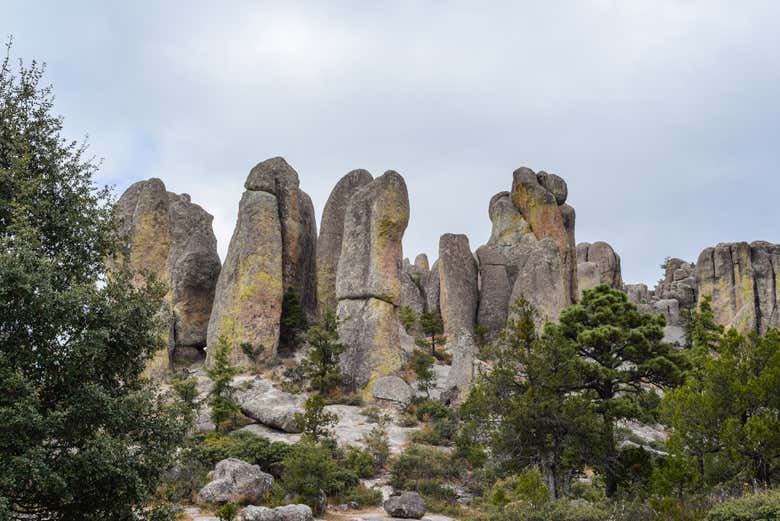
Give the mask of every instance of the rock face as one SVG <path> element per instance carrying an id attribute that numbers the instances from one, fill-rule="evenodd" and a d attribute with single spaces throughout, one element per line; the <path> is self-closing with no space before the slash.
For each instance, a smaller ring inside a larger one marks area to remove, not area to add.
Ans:
<path id="1" fill-rule="evenodd" d="M 240 407 L 243 414 L 252 419 L 267 426 L 291 433 L 299 433 L 300 429 L 295 417 L 296 413 L 303 413 L 303 407 L 304 397 L 278 390 L 267 380 L 258 375 L 253 378 L 239 381 L 239 390 L 236 394 L 235 398 Z"/>
<path id="2" fill-rule="evenodd" d="M 439 255 L 438 266 L 440 290 L 440 308 L 446 336 L 454 338 L 457 334 L 466 333 L 473 333 L 476 322 L 477 307 L 479 295 L 478 290 L 478 271 L 477 264 L 470 249 L 468 238 L 464 235 L 443 234 L 439 242 Z"/>
<path id="3" fill-rule="evenodd" d="M 341 340 L 347 347 L 341 358 L 344 371 L 357 387 L 365 387 L 374 378 L 390 374 L 401 366 L 398 310 L 401 292 L 402 237 L 409 220 L 409 203 L 406 185 L 402 177 L 394 171 L 389 171 L 356 190 L 350 199 L 345 214 L 341 254 L 339 258 L 336 280 L 337 315 Z"/>
<path id="4" fill-rule="evenodd" d="M 400 377 L 391 375 L 377 378 L 372 388 L 372 394 L 375 399 L 383 400 L 393 402 L 403 406 L 409 405 L 415 393 L 410 386 Z"/>
<path id="5" fill-rule="evenodd" d="M 573 247 L 574 211 L 565 205 L 557 205 L 558 200 L 565 200 L 565 184 L 562 179 L 546 174 L 539 177 L 556 190 L 554 194 L 525 175 L 533 172 L 527 169 L 520 169 L 521 176 L 515 176 L 528 184 L 530 188 L 516 181 L 514 192 L 500 192 L 491 199 L 488 213 L 493 226 L 489 242 L 477 250 L 481 287 L 477 317 L 478 324 L 486 328 L 488 340 L 494 340 L 507 321 L 510 307 L 518 298 L 523 297 L 535 306 L 540 313 L 539 323 L 540 327 L 546 319 L 555 320 L 562 309 L 573 302 L 571 287 L 576 288 L 576 279 L 572 285 L 571 276 L 576 275 L 564 262 L 569 257 L 574 260 L 577 250 Z M 564 253 L 549 232 L 559 226 L 559 239 L 565 242 Z M 537 203 L 534 197 L 542 199 L 549 207 L 541 215 L 535 210 Z M 521 201 L 525 210 L 536 222 L 535 229 L 518 206 L 517 200 Z M 545 215 L 555 221 L 551 223 L 543 220 Z"/>
<path id="6" fill-rule="evenodd" d="M 237 222 L 218 283 L 208 331 L 208 345 L 215 345 L 223 335 L 234 348 L 234 361 L 257 363 L 274 356 L 278 347 L 282 300 L 285 291 L 292 290 L 298 294 L 307 319 L 313 320 L 316 315 L 316 275 L 315 268 L 316 226 L 313 207 L 309 196 L 299 188 L 298 174 L 283 159 L 276 157 L 260 163 L 252 169 L 245 184 L 246 189 L 240 203 Z M 248 344 L 251 355 L 241 348 L 240 344 Z"/>
<path id="7" fill-rule="evenodd" d="M 576 271 L 576 249 L 574 238 L 575 214 L 573 208 L 565 204 L 568 193 L 565 181 L 556 175 L 543 172 L 536 174 L 530 169 L 523 167 L 513 172 L 512 200 L 533 232 L 537 239 L 552 238 L 558 248 L 563 268 L 563 282 L 564 288 L 572 303 L 578 298 Z"/>
<path id="8" fill-rule="evenodd" d="M 609 244 L 599 241 L 591 244 L 586 242 L 577 244 L 578 284 L 580 293 L 585 289 L 589 289 L 603 282 L 616 289 L 621 289 L 623 285 L 621 270 L 621 261 L 619 256 Z M 583 266 L 583 264 L 592 264 L 593 266 Z M 590 274 L 595 267 L 596 273 Z M 582 288 L 582 283 L 589 287 Z"/>
<path id="9" fill-rule="evenodd" d="M 218 462 L 211 476 L 212 481 L 200 490 L 199 495 L 201 501 L 212 503 L 224 503 L 228 502 L 243 503 L 253 503 L 260 502 L 271 489 L 273 482 L 273 477 L 261 470 L 259 466 L 250 464 L 235 458 L 230 458 Z"/>
<path id="10" fill-rule="evenodd" d="M 174 348 L 173 357 L 186 359 L 201 358 L 207 341 L 207 328 L 221 265 L 216 249 L 216 240 L 212 228 L 213 217 L 191 201 L 189 195 L 168 192 L 160 179 L 151 179 L 132 184 L 117 202 L 116 208 L 122 233 L 126 240 L 122 253 L 114 262 L 127 265 L 136 275 L 135 284 L 143 284 L 141 270 L 148 271 L 170 286 L 166 298 L 173 310 L 172 344 Z"/>
<path id="11" fill-rule="evenodd" d="M 398 496 L 392 496 L 384 502 L 383 507 L 388 514 L 393 517 L 409 519 L 421 519 L 425 513 L 427 508 L 425 502 L 419 494 L 411 492 L 406 492 Z"/>
<path id="12" fill-rule="evenodd" d="M 425 281 L 429 275 L 429 270 L 427 267 L 427 257 L 425 258 L 424 269 L 422 263 L 409 264 L 408 260 L 404 258 L 401 274 L 401 283 L 400 306 L 409 306 L 415 313 L 420 314 L 427 310 L 427 302 L 425 288 Z"/>
<path id="13" fill-rule="evenodd" d="M 778 294 L 780 294 L 780 245 L 759 241 L 751 243 L 721 243 L 714 247 L 706 248 L 698 257 L 695 276 L 699 303 L 706 297 L 712 298 L 712 306 L 717 322 L 727 327 L 733 327 L 744 332 L 755 330 L 762 334 L 771 328 L 780 327 L 780 319 L 778 315 Z"/>
<path id="14" fill-rule="evenodd" d="M 350 172 L 340 179 L 329 196 L 323 211 L 319 237 L 317 244 L 317 277 L 319 306 L 321 310 L 331 309 L 335 311 L 337 305 L 336 290 L 336 279 L 339 259 L 341 254 L 345 216 L 348 204 L 351 197 L 359 188 L 368 184 L 374 179 L 368 171 L 362 169 L 358 169 Z"/>

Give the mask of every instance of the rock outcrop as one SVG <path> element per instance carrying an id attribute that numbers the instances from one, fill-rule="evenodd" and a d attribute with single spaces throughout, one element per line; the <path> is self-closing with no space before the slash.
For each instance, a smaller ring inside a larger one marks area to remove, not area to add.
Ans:
<path id="1" fill-rule="evenodd" d="M 443 234 L 439 242 L 439 252 L 438 267 L 440 291 L 439 305 L 444 326 L 445 335 L 452 338 L 463 332 L 471 334 L 475 328 L 478 300 L 478 267 L 470 248 L 469 241 L 466 235 L 458 234 Z"/>
<path id="2" fill-rule="evenodd" d="M 411 402 L 414 396 L 414 392 L 410 385 L 398 376 L 391 375 L 377 378 L 372 388 L 372 394 L 375 399 L 391 402 L 405 407 Z"/>
<path id="3" fill-rule="evenodd" d="M 356 190 L 350 199 L 345 214 L 341 253 L 339 258 L 336 281 L 337 314 L 341 340 L 347 347 L 341 358 L 343 369 L 357 387 L 366 387 L 374 378 L 390 374 L 401 366 L 398 310 L 401 292 L 402 238 L 409 221 L 409 203 L 406 185 L 402 177 L 394 171 L 389 171 Z"/>
<path id="4" fill-rule="evenodd" d="M 283 294 L 290 289 L 296 292 L 308 320 L 312 321 L 316 315 L 316 272 L 315 268 L 316 228 L 313 206 L 308 195 L 300 189 L 298 175 L 283 158 L 276 157 L 260 163 L 252 169 L 245 183 L 245 190 L 240 203 L 237 221 L 217 287 L 208 332 L 208 344 L 213 347 L 222 336 L 233 346 L 234 360 L 240 362 L 259 363 L 275 355 L 278 347 Z"/>
<path id="5" fill-rule="evenodd" d="M 217 463 L 215 469 L 210 476 L 211 481 L 199 491 L 199 496 L 201 501 L 212 503 L 223 503 L 232 502 L 245 504 L 260 502 L 271 489 L 273 482 L 273 477 L 261 470 L 259 466 L 250 464 L 235 458 L 228 458 Z"/>
<path id="6" fill-rule="evenodd" d="M 125 265 L 135 274 L 134 283 L 143 284 L 143 272 L 151 273 L 159 280 L 168 284 L 169 289 L 166 299 L 173 311 L 170 344 L 173 348 L 172 358 L 190 360 L 202 358 L 207 341 L 207 330 L 213 299 L 221 265 L 212 228 L 213 217 L 199 206 L 191 202 L 189 195 L 168 192 L 160 179 L 151 179 L 132 184 L 117 201 L 116 209 L 125 243 L 120 256 L 113 260 L 114 266 Z"/>
<path id="7" fill-rule="evenodd" d="M 558 177 L 540 172 L 538 179 L 529 169 L 519 169 L 516 173 L 512 192 L 500 192 L 491 199 L 488 213 L 493 226 L 488 243 L 477 250 L 481 285 L 477 318 L 478 325 L 486 327 L 488 340 L 493 340 L 506 323 L 511 305 L 522 296 L 539 310 L 539 326 L 546 320 L 556 320 L 561 310 L 575 300 L 571 291 L 577 287 L 575 266 L 577 253 L 574 244 L 574 210 L 564 204 L 559 205 L 557 201 L 564 201 L 567 194 L 564 181 Z M 555 191 L 550 191 L 540 183 L 540 179 Z M 546 205 L 545 209 L 539 210 L 540 205 Z"/>
<path id="8" fill-rule="evenodd" d="M 339 259 L 341 254 L 345 216 L 349 201 L 352 196 L 359 188 L 368 184 L 374 179 L 368 171 L 362 169 L 358 169 L 350 172 L 339 180 L 330 195 L 323 210 L 319 236 L 317 243 L 317 277 L 319 306 L 321 310 L 335 310 L 337 305 L 336 290 L 336 279 Z"/>
<path id="9" fill-rule="evenodd" d="M 238 514 L 238 521 L 313 521 L 314 517 L 310 507 L 302 504 L 295 504 L 293 505 L 286 505 L 274 508 L 270 508 L 262 506 L 255 506 L 251 505 L 246 507 Z"/>
<path id="10" fill-rule="evenodd" d="M 780 245 L 759 241 L 751 243 L 722 243 L 702 251 L 696 264 L 695 276 L 699 303 L 706 297 L 711 298 L 716 321 L 727 327 L 734 327 L 743 332 L 755 330 L 763 334 L 769 329 L 780 327 L 780 318 L 778 314 L 778 294 L 780 294 Z"/>
<path id="11" fill-rule="evenodd" d="M 419 315 L 427 310 L 427 302 L 424 283 L 429 275 L 429 270 L 427 267 L 423 268 L 423 263 L 410 264 L 408 259 L 404 259 L 402 266 L 401 277 L 401 283 L 400 306 L 407 306 Z M 427 256 L 424 265 L 427 266 Z"/>
<path id="12" fill-rule="evenodd" d="M 619 256 L 609 244 L 605 242 L 600 241 L 593 243 L 582 242 L 576 245 L 577 255 L 578 288 L 581 295 L 584 290 L 592 288 L 602 283 L 606 284 L 615 289 L 622 289 L 623 285 L 621 270 L 621 261 Z"/>

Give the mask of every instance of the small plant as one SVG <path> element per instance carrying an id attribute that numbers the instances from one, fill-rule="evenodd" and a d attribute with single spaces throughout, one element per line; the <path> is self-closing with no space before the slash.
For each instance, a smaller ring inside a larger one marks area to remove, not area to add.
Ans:
<path id="1" fill-rule="evenodd" d="M 376 464 L 377 468 L 381 469 L 385 467 L 389 458 L 390 454 L 389 442 L 386 430 L 381 426 L 377 427 L 373 427 L 363 438 L 363 441 L 369 454 L 372 456 Z"/>
<path id="2" fill-rule="evenodd" d="M 216 510 L 215 514 L 220 520 L 225 521 L 233 521 L 239 513 L 239 507 L 235 503 L 229 502 L 223 505 L 218 509 Z"/>
<path id="3" fill-rule="evenodd" d="M 314 394 L 307 399 L 304 405 L 304 414 L 296 413 L 295 418 L 302 432 L 304 437 L 315 442 L 324 439 L 333 437 L 331 428 L 338 422 L 338 415 L 325 411 L 326 402 L 320 394 Z"/>
<path id="4" fill-rule="evenodd" d="M 411 307 L 406 305 L 399 308 L 399 317 L 402 324 L 406 332 L 411 334 L 416 323 L 417 323 L 418 317 L 417 315 Z"/>
<path id="5" fill-rule="evenodd" d="M 288 288 L 283 295 L 280 325 L 280 330 L 279 345 L 282 350 L 289 350 L 293 349 L 299 344 L 301 335 L 306 329 L 306 319 L 298 292 L 292 288 Z"/>
<path id="6" fill-rule="evenodd" d="M 432 355 L 436 356 L 437 347 L 446 343 L 446 338 L 442 336 L 444 332 L 444 327 L 443 320 L 438 310 L 432 310 L 421 314 L 419 320 L 422 331 L 426 338 L 425 343 L 430 350 Z"/>
<path id="7" fill-rule="evenodd" d="M 211 407 L 211 418 L 215 425 L 216 430 L 229 430 L 235 426 L 240 408 L 233 398 L 232 379 L 241 371 L 230 362 L 231 346 L 226 336 L 220 336 L 212 356 L 213 364 L 205 369 L 206 373 L 213 382 L 213 387 L 208 399 L 208 403 Z"/>
<path id="8" fill-rule="evenodd" d="M 345 346 L 339 342 L 339 337 L 337 329 L 338 322 L 334 313 L 327 311 L 324 315 L 319 325 L 310 328 L 306 334 L 306 341 L 313 347 L 303 365 L 307 375 L 311 381 L 311 388 L 316 391 L 327 394 L 339 387 L 344 382 L 339 363 L 339 356 L 345 351 Z"/>
<path id="9" fill-rule="evenodd" d="M 197 386 L 197 380 L 191 377 L 189 378 L 172 378 L 171 385 L 174 391 L 179 398 L 186 406 L 192 410 L 196 410 L 199 405 L 196 401 L 198 395 Z"/>
<path id="10" fill-rule="evenodd" d="M 410 359 L 409 363 L 417 378 L 416 383 L 417 388 L 420 392 L 424 392 L 430 398 L 430 391 L 434 384 L 435 378 L 433 367 L 435 359 L 432 355 L 416 349 Z"/>

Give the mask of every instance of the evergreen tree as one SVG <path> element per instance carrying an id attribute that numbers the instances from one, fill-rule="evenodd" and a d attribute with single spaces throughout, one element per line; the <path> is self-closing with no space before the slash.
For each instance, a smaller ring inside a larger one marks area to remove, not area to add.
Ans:
<path id="1" fill-rule="evenodd" d="M 332 437 L 332 428 L 338 421 L 338 416 L 325 410 L 326 403 L 324 399 L 319 393 L 315 393 L 308 398 L 304 404 L 304 414 L 296 413 L 296 419 L 302 432 L 304 437 L 314 442 L 318 442 Z"/>
<path id="2" fill-rule="evenodd" d="M 438 310 L 432 310 L 420 314 L 419 321 L 423 333 L 427 338 L 427 344 L 431 351 L 431 354 L 436 355 L 436 347 L 445 344 L 447 339 L 442 336 L 444 332 L 444 326 L 442 318 Z"/>
<path id="3" fill-rule="evenodd" d="M 92 178 L 98 165 L 85 157 L 86 147 L 61 138 L 62 119 L 52 113 L 52 89 L 41 85 L 43 69 L 34 62 L 13 72 L 8 56 L 0 66 L 0 383 L 0 519 L 69 520 L 142 519 L 156 514 L 149 504 L 157 483 L 189 426 L 184 408 L 168 404 L 142 375 L 147 362 L 162 345 L 162 326 L 156 318 L 166 289 L 152 280 L 143 288 L 133 288 L 130 274 L 119 272 L 107 278 L 104 261 L 119 250 L 107 189 L 97 189 Z"/>
<path id="4" fill-rule="evenodd" d="M 292 288 L 288 288 L 283 295 L 280 325 L 280 332 L 279 345 L 282 350 L 289 350 L 295 348 L 299 342 L 300 336 L 306 329 L 306 320 L 298 292 Z"/>
<path id="5" fill-rule="evenodd" d="M 231 363 L 232 346 L 225 336 L 220 336 L 212 354 L 210 354 L 211 364 L 205 370 L 207 375 L 214 383 L 207 402 L 211 408 L 211 418 L 215 425 L 215 430 L 228 430 L 235 426 L 235 421 L 240 410 L 239 405 L 234 401 L 232 383 L 233 377 L 240 373 L 240 369 Z"/>
<path id="6" fill-rule="evenodd" d="M 304 365 L 305 370 L 311 381 L 311 388 L 316 391 L 327 394 L 335 389 L 343 383 L 343 378 L 339 362 L 339 356 L 345 351 L 345 346 L 339 342 L 339 337 L 337 329 L 338 323 L 335 315 L 331 312 L 325 312 L 319 325 L 311 327 L 307 332 L 305 337 L 311 348 Z"/>

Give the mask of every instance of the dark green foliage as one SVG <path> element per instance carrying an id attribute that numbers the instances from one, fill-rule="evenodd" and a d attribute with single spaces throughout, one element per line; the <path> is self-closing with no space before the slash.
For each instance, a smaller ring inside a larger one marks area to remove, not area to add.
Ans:
<path id="1" fill-rule="evenodd" d="M 371 478 L 375 476 L 379 468 L 377 462 L 372 453 L 367 450 L 356 447 L 350 447 L 346 449 L 343 461 L 347 468 L 351 470 L 361 478 Z"/>
<path id="2" fill-rule="evenodd" d="M 431 310 L 421 314 L 419 318 L 419 322 L 423 333 L 427 339 L 424 344 L 428 347 L 433 355 L 436 356 L 437 347 L 446 343 L 446 338 L 442 336 L 444 332 L 444 327 L 443 320 L 438 310 Z"/>
<path id="3" fill-rule="evenodd" d="M 418 420 L 423 421 L 428 421 L 432 419 L 453 419 L 453 412 L 447 405 L 435 400 L 426 399 L 421 401 L 413 403 L 410 408 L 414 413 Z"/>
<path id="4" fill-rule="evenodd" d="M 187 407 L 194 410 L 198 408 L 196 401 L 198 395 L 197 386 L 197 380 L 194 378 L 175 378 L 171 380 L 171 385 L 178 396 Z"/>
<path id="5" fill-rule="evenodd" d="M 229 458 L 236 458 L 251 464 L 259 465 L 263 470 L 277 477 L 281 475 L 283 461 L 290 452 L 291 446 L 282 442 L 271 442 L 267 439 L 248 432 L 236 431 L 226 435 L 221 433 L 210 433 L 204 436 L 197 436 L 189 442 L 188 448 L 194 458 L 211 468 L 219 461 Z"/>
<path id="6" fill-rule="evenodd" d="M 309 440 L 305 440 L 293 446 L 283 463 L 282 483 L 287 492 L 295 495 L 299 500 L 308 505 L 319 514 L 317 509 L 321 492 L 329 496 L 349 493 L 357 487 L 359 480 L 357 476 L 353 471 L 346 469 L 340 469 L 329 448 Z"/>
<path id="7" fill-rule="evenodd" d="M 300 427 L 304 437 L 313 441 L 319 441 L 327 438 L 331 438 L 332 434 L 331 428 L 338 422 L 338 418 L 335 414 L 325 411 L 326 402 L 320 394 L 314 394 L 307 399 L 304 405 L 304 414 L 296 413 L 296 420 Z"/>
<path id="8" fill-rule="evenodd" d="M 283 294 L 280 327 L 279 348 L 283 351 L 295 348 L 299 343 L 301 334 L 306 330 L 306 318 L 301 303 L 300 297 L 296 290 L 292 288 L 288 288 Z"/>
<path id="9" fill-rule="evenodd" d="M 207 401 L 211 408 L 211 418 L 215 425 L 215 430 L 228 430 L 235 428 L 236 422 L 240 409 L 233 397 L 234 391 L 232 385 L 232 378 L 240 373 L 240 369 L 232 364 L 230 360 L 232 347 L 226 337 L 220 336 L 217 344 L 213 349 L 213 353 L 210 353 L 211 364 L 205 368 L 205 372 L 213 382 L 213 386 Z"/>
<path id="10" fill-rule="evenodd" d="M 415 349 L 409 363 L 417 378 L 416 385 L 419 391 L 424 392 L 429 396 L 431 387 L 434 385 L 435 374 L 433 370 L 435 359 L 433 356 L 420 350 Z"/>
<path id="11" fill-rule="evenodd" d="M 165 515 L 162 510 L 144 510 L 177 445 L 188 428 L 189 412 L 179 404 L 169 405 L 141 375 L 147 363 L 162 345 L 163 326 L 156 318 L 166 289 L 152 280 L 142 289 L 133 289 L 130 273 L 118 272 L 108 279 L 104 262 L 119 250 L 107 190 L 95 187 L 92 178 L 98 165 L 84 157 L 86 147 L 61 139 L 62 119 L 52 114 L 52 89 L 40 85 L 43 69 L 34 63 L 13 73 L 7 58 L 0 67 L 0 312 L 0 513 L 0 517 L 57 520 L 97 520 L 142 518 Z"/>
<path id="12" fill-rule="evenodd" d="M 420 485 L 426 481 L 435 480 L 447 480 L 457 478 L 459 465 L 453 464 L 452 456 L 440 450 L 419 445 L 410 445 L 393 463 L 391 467 L 391 485 L 398 490 L 417 490 Z"/>
<path id="13" fill-rule="evenodd" d="M 373 427 L 369 433 L 364 436 L 363 440 L 366 447 L 366 451 L 371 455 L 374 460 L 376 469 L 384 469 L 390 455 L 389 442 L 387 434 L 384 428 L 380 426 L 378 427 Z"/>
<path id="14" fill-rule="evenodd" d="M 335 315 L 331 312 L 326 312 L 317 326 L 312 327 L 307 331 L 306 340 L 311 345 L 311 350 L 304 362 L 305 371 L 310 379 L 311 388 L 316 391 L 327 394 L 333 391 L 344 382 L 339 363 L 339 356 L 344 352 L 345 346 L 339 342 L 339 337 L 337 329 L 338 323 Z"/>
<path id="15" fill-rule="evenodd" d="M 215 511 L 215 515 L 222 521 L 233 521 L 238 514 L 239 510 L 239 506 L 232 502 L 228 502 L 220 507 Z"/>
<path id="16" fill-rule="evenodd" d="M 415 325 L 416 325 L 418 318 L 417 314 L 407 305 L 404 305 L 399 310 L 399 318 L 406 332 L 411 334 Z"/>
<path id="17" fill-rule="evenodd" d="M 538 508 L 546 504 L 550 501 L 551 497 L 550 491 L 544 483 L 541 474 L 538 469 L 534 467 L 514 476 L 500 480 L 494 484 L 488 493 L 486 498 L 492 506 L 503 507 L 510 503 L 518 501 L 525 501 Z"/>

